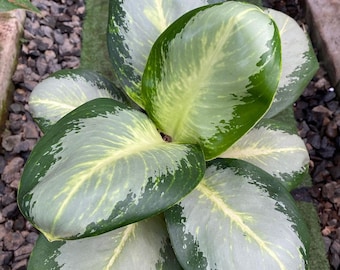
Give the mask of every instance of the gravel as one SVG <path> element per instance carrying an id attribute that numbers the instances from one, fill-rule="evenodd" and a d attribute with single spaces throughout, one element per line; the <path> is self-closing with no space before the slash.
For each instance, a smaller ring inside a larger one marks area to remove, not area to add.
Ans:
<path id="1" fill-rule="evenodd" d="M 298 125 L 299 133 L 306 145 L 311 158 L 310 171 L 313 183 L 310 193 L 315 202 L 318 213 L 321 226 L 321 231 L 324 241 L 330 264 L 334 269 L 340 269 L 340 168 L 340 113 L 339 100 L 330 84 L 324 71 L 321 68 L 312 81 L 306 89 L 295 105 L 295 115 Z"/>
<path id="2" fill-rule="evenodd" d="M 9 116 L 5 130 L 1 133 L 0 166 L 1 179 L 0 184 L 0 251 L 0 270 L 25 270 L 28 259 L 38 235 L 37 230 L 28 222 L 21 215 L 16 203 L 16 194 L 21 174 L 26 160 L 34 146 L 42 134 L 33 121 L 28 109 L 28 98 L 35 85 L 52 73 L 61 69 L 78 67 L 80 62 L 82 20 L 85 13 L 84 0 L 59 0 L 54 1 L 42 0 L 34 0 L 33 3 L 43 12 L 41 17 L 27 13 L 21 54 L 13 80 L 16 86 L 13 96 L 13 102 L 9 109 Z M 322 234 L 332 269 L 338 269 L 340 265 L 340 154 L 340 112 L 339 101 L 322 67 L 294 106 L 294 111 L 300 136 L 304 141 L 311 156 L 310 173 L 312 177 L 313 185 L 308 192 L 313 199 L 319 214 Z M 273 7 L 290 15 L 302 24 L 304 23 L 303 0 L 267 0 L 267 6 Z"/>
<path id="3" fill-rule="evenodd" d="M 33 121 L 28 109 L 28 100 L 30 93 L 37 83 L 44 79 L 50 74 L 61 69 L 78 67 L 80 62 L 82 22 L 85 11 L 84 0 L 64 0 L 58 1 L 36 0 L 31 2 L 41 10 L 41 17 L 28 12 L 24 27 L 24 33 L 21 53 L 16 70 L 12 78 L 16 88 L 13 94 L 13 101 L 9 109 L 9 117 L 6 123 L 6 129 L 1 133 L 0 168 L 1 177 L 0 186 L 0 266 L 1 270 L 25 270 L 27 263 L 35 242 L 38 237 L 38 231 L 28 222 L 24 219 L 19 210 L 16 201 L 16 193 L 25 162 L 34 146 L 42 134 Z"/>

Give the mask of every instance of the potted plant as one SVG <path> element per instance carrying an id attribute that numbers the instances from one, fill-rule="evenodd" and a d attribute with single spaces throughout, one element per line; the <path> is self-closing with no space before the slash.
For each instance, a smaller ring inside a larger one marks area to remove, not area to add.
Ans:
<path id="1" fill-rule="evenodd" d="M 300 183 L 307 171 L 308 154 L 301 139 L 288 127 L 272 118 L 293 103 L 313 75 L 317 67 L 317 62 L 305 34 L 294 21 L 282 13 L 239 2 L 212 3 L 208 1 L 172 2 L 171 8 L 158 6 L 154 1 L 111 1 L 108 29 L 108 43 L 114 70 L 123 91 L 99 75 L 87 70 L 66 71 L 58 72 L 41 83 L 32 92 L 30 103 L 32 113 L 45 134 L 34 149 L 25 167 L 18 193 L 18 204 L 25 217 L 42 232 L 30 260 L 29 269 L 179 269 L 248 269 L 252 267 L 263 269 L 303 269 L 308 266 L 308 231 L 288 191 Z M 298 46 L 290 47 L 292 36 L 299 41 Z"/>

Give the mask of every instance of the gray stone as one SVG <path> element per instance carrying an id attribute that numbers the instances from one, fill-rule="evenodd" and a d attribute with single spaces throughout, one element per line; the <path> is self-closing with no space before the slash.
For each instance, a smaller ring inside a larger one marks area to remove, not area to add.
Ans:
<path id="1" fill-rule="evenodd" d="M 60 14 L 57 18 L 58 21 L 63 22 L 68 22 L 72 21 L 72 19 L 69 15 L 65 14 Z"/>
<path id="2" fill-rule="evenodd" d="M 16 195 L 14 191 L 12 191 L 12 192 L 4 194 L 1 199 L 1 202 L 2 206 L 6 206 L 14 202 L 16 202 Z"/>
<path id="3" fill-rule="evenodd" d="M 22 215 L 18 215 L 18 216 L 15 220 L 13 226 L 13 230 L 18 231 L 23 231 L 25 228 L 25 222 L 26 224 L 24 217 Z M 27 238 L 24 235 L 25 239 Z"/>
<path id="4" fill-rule="evenodd" d="M 22 135 L 10 135 L 12 136 L 4 137 L 2 141 L 2 146 L 6 151 L 11 152 L 17 144 L 21 141 Z M 6 170 L 6 167 L 5 168 Z"/>
<path id="5" fill-rule="evenodd" d="M 0 224 L 0 241 L 3 241 L 3 239 L 8 232 L 8 231 L 3 224 Z"/>
<path id="6" fill-rule="evenodd" d="M 50 1 L 50 7 L 51 13 L 52 15 L 57 16 L 64 12 L 65 8 L 65 7 L 59 4 L 54 1 Z"/>
<path id="7" fill-rule="evenodd" d="M 24 70 L 26 66 L 23 64 L 18 64 L 17 68 L 14 73 L 12 77 L 13 82 L 16 83 L 22 82 L 24 78 L 24 74 L 25 70 Z"/>
<path id="8" fill-rule="evenodd" d="M 11 231 L 13 227 L 13 222 L 14 224 L 13 220 L 9 219 L 9 221 L 7 218 L 5 224 L 4 222 L 4 227 L 7 231 Z"/>
<path id="9" fill-rule="evenodd" d="M 49 26 L 45 25 L 41 25 L 40 27 L 40 31 L 42 36 L 47 36 L 45 37 L 52 38 L 53 36 L 53 29 Z"/>
<path id="10" fill-rule="evenodd" d="M 0 252 L 0 266 L 4 266 L 8 265 L 10 261 L 11 261 L 13 256 L 13 252 L 9 251 L 4 251 Z M 2 268 L 0 269 L 4 269 L 6 268 Z M 10 269 L 9 267 L 8 269 Z"/>
<path id="11" fill-rule="evenodd" d="M 34 34 L 29 31 L 26 29 L 24 31 L 24 36 L 23 34 L 24 39 L 29 40 L 33 39 L 34 38 Z M 28 21 L 27 19 L 26 21 Z"/>
<path id="12" fill-rule="evenodd" d="M 41 21 L 41 24 L 44 25 L 51 27 L 53 29 L 55 28 L 57 20 L 54 16 L 50 16 L 49 15 L 45 16 Z M 54 1 L 49 1 L 52 3 L 54 3 Z"/>
<path id="13" fill-rule="evenodd" d="M 59 54 L 62 56 L 71 56 L 73 53 L 73 49 L 74 45 L 71 43 L 69 39 L 66 39 L 62 45 L 60 46 L 59 47 Z"/>
<path id="14" fill-rule="evenodd" d="M 2 209 L 2 215 L 6 218 L 12 219 L 16 217 L 18 215 L 19 211 L 18 206 L 16 202 L 12 203 L 8 205 Z"/>
<path id="15" fill-rule="evenodd" d="M 62 33 L 61 32 L 59 29 L 55 29 L 57 30 L 54 30 L 53 34 L 54 36 L 54 40 L 57 44 L 62 45 L 64 42 L 66 38 L 67 40 L 67 35 L 65 35 Z"/>
<path id="16" fill-rule="evenodd" d="M 0 174 L 2 174 L 5 166 L 6 164 L 6 163 L 5 159 L 3 155 L 0 155 Z M 1 193 L 1 188 L 0 191 Z"/>
<path id="17" fill-rule="evenodd" d="M 53 46 L 53 39 L 48 37 L 44 37 L 40 38 L 37 38 L 37 47 L 40 51 L 44 51 L 48 49 L 51 49 Z"/>
<path id="18" fill-rule="evenodd" d="M 324 62 L 332 83 L 337 89 L 338 94 L 340 95 L 340 30 L 340 0 L 306 0 L 306 16 L 312 38 L 316 47 L 319 49 L 321 58 Z"/>
<path id="19" fill-rule="evenodd" d="M 37 56 L 34 56 L 34 58 L 30 57 L 27 60 L 27 66 L 30 67 L 31 70 L 35 70 L 36 68 L 36 62 L 35 57 Z M 31 52 L 34 52 L 34 54 L 37 53 L 35 54 L 40 55 L 40 52 L 37 50 Z"/>
<path id="20" fill-rule="evenodd" d="M 12 270 L 26 270 L 27 260 L 28 259 L 26 259 L 13 263 L 12 268 Z"/>
<path id="21" fill-rule="evenodd" d="M 14 102 L 27 103 L 28 101 L 27 92 L 22 89 L 18 88 L 14 93 L 14 98 L 13 96 Z"/>
<path id="22" fill-rule="evenodd" d="M 37 240 L 39 236 L 39 234 L 35 232 L 31 232 L 26 236 L 26 240 L 29 244 L 30 243 L 34 244 Z"/>
<path id="23" fill-rule="evenodd" d="M 46 50 L 44 53 L 46 61 L 49 62 L 55 59 L 56 59 L 56 53 L 52 50 Z"/>
<path id="24" fill-rule="evenodd" d="M 71 43 L 76 44 L 80 44 L 81 42 L 80 36 L 79 35 L 75 33 L 71 33 L 69 38 L 70 38 Z"/>
<path id="25" fill-rule="evenodd" d="M 340 180 L 340 166 L 335 166 L 331 168 L 330 167 L 329 171 L 331 175 L 334 180 L 334 181 L 339 180 Z"/>
<path id="26" fill-rule="evenodd" d="M 30 150 L 30 143 L 27 141 L 20 141 L 13 149 L 13 154 L 18 154 L 22 152 L 26 152 Z"/>
<path id="27" fill-rule="evenodd" d="M 30 91 L 32 91 L 34 89 L 38 82 L 30 79 L 26 79 L 25 77 L 24 81 L 23 86 L 24 87 Z"/>
<path id="28" fill-rule="evenodd" d="M 41 76 L 45 74 L 47 70 L 48 66 L 48 64 L 44 56 L 42 54 L 41 56 L 37 58 L 36 63 L 36 67 L 39 75 Z"/>
<path id="29" fill-rule="evenodd" d="M 76 11 L 76 14 L 81 15 L 85 14 L 85 6 L 80 6 L 82 7 L 78 7 Z"/>
<path id="30" fill-rule="evenodd" d="M 20 173 L 24 163 L 24 159 L 20 157 L 15 157 L 5 166 L 4 171 L 1 178 L 5 183 L 11 183 L 13 180 L 20 179 L 21 174 Z"/>
<path id="31" fill-rule="evenodd" d="M 23 79 L 25 80 L 26 78 L 34 81 L 39 81 L 41 77 L 42 76 L 40 76 L 34 72 L 31 72 L 31 73 Z"/>
<path id="32" fill-rule="evenodd" d="M 22 123 L 24 121 L 20 121 L 21 120 L 17 121 L 13 121 L 9 123 L 9 128 L 13 134 L 19 135 L 21 131 Z M 13 148 L 14 150 L 14 147 Z"/>
<path id="33" fill-rule="evenodd" d="M 29 51 L 36 50 L 37 48 L 37 41 L 35 40 L 30 40 L 28 44 L 27 43 L 27 48 Z"/>
<path id="34" fill-rule="evenodd" d="M 10 111 L 16 114 L 18 114 L 24 112 L 24 107 L 22 103 L 12 103 L 10 106 Z"/>
<path id="35" fill-rule="evenodd" d="M 39 137 L 39 132 L 36 125 L 32 122 L 27 122 L 23 124 L 23 137 L 26 139 L 38 139 Z"/>
<path id="36" fill-rule="evenodd" d="M 57 27 L 60 29 L 61 33 L 66 34 L 64 33 L 69 34 L 73 32 L 73 27 L 72 22 L 58 22 Z"/>
<path id="37" fill-rule="evenodd" d="M 4 241 L 4 245 L 7 250 L 12 251 L 13 251 L 19 248 L 25 241 L 24 237 L 18 232 L 10 232 L 6 234 L 3 241 Z"/>
<path id="38" fill-rule="evenodd" d="M 63 61 L 62 64 L 62 68 L 71 69 L 79 67 L 80 63 L 80 61 L 79 57 L 73 56 L 67 56 L 65 57 L 66 61 Z"/>
<path id="39" fill-rule="evenodd" d="M 60 65 L 57 60 L 58 59 L 53 59 L 53 60 L 49 62 L 49 64 L 47 72 L 49 73 L 53 73 L 62 69 L 61 63 Z"/>
<path id="40" fill-rule="evenodd" d="M 25 36 L 23 37 L 31 39 L 31 37 L 33 37 L 38 34 L 39 28 L 40 28 L 40 24 L 38 20 L 35 20 L 33 21 L 29 19 L 26 19 L 25 22 L 24 26 L 26 30 L 26 34 L 24 31 Z"/>
<path id="41" fill-rule="evenodd" d="M 340 266 L 340 258 L 339 254 L 335 253 L 332 253 L 330 257 L 330 264 L 331 264 L 333 268 L 331 269 L 336 269 L 338 270 Z"/>
<path id="42" fill-rule="evenodd" d="M 14 254 L 17 260 L 21 260 L 29 257 L 29 256 L 33 249 L 33 244 L 29 244 L 31 243 L 24 245 L 19 248 L 18 249 L 14 251 Z"/>
<path id="43" fill-rule="evenodd" d="M 45 1 L 37 0 L 33 0 L 31 1 L 34 6 L 35 6 L 40 10 L 46 10 L 46 12 L 49 8 L 47 4 L 49 2 Z"/>

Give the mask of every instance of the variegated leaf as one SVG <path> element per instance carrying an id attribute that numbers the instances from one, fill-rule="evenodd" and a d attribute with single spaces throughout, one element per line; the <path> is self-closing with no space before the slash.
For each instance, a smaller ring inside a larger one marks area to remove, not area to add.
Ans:
<path id="1" fill-rule="evenodd" d="M 319 66 L 318 62 L 306 31 L 300 27 L 296 21 L 284 13 L 272 9 L 268 9 L 264 11 L 272 17 L 280 31 L 282 54 L 282 73 L 277 92 L 273 104 L 265 117 L 270 118 L 276 115 L 295 102 L 299 97 L 316 72 Z"/>
<path id="2" fill-rule="evenodd" d="M 128 100 L 124 93 L 109 81 L 100 75 L 92 71 L 81 69 L 74 70 L 60 70 L 38 84 L 33 90 L 29 100 L 30 111 L 41 129 L 45 132 L 62 117 L 84 103 L 92 99 L 105 97 L 114 99 L 121 102 L 128 102 Z"/>
<path id="3" fill-rule="evenodd" d="M 277 181 L 273 181 L 271 176 L 255 166 L 243 161 L 223 159 L 217 159 L 210 163 L 206 171 L 204 178 L 197 188 L 177 204 L 165 212 L 166 220 L 171 241 L 179 262 L 186 269 L 228 269 L 247 270 L 251 269 L 268 270 L 278 269 L 282 270 L 305 269 L 309 239 L 308 230 L 301 217 L 292 198 L 286 189 Z"/>
<path id="4" fill-rule="evenodd" d="M 264 170 L 280 181 L 289 190 L 291 190 L 299 185 L 308 171 L 309 155 L 304 143 L 302 139 L 288 126 L 278 121 L 263 119 L 259 124 L 222 154 L 219 156 L 223 158 L 234 158 L 244 160 L 257 166 Z"/>
<path id="5" fill-rule="evenodd" d="M 154 125 L 145 114 L 111 99 L 96 99 L 86 103 L 69 113 L 55 124 L 36 145 L 26 164 L 18 191 L 18 204 L 25 217 L 50 240 L 81 238 L 99 234 L 143 219 L 161 212 L 177 202 L 197 185 L 203 176 L 205 165 L 203 153 L 199 146 L 164 142 Z"/>
<path id="6" fill-rule="evenodd" d="M 182 269 L 177 260 L 173 252 L 162 215 L 139 222 L 135 223 L 101 235 L 77 240 L 58 241 L 50 242 L 42 235 L 38 239 L 30 258 L 28 266 L 28 270 L 45 270 L 49 269 L 60 270 L 68 269 L 73 270 L 79 269 L 84 270 L 102 269 L 109 270 L 124 270 L 131 269 L 178 270 Z"/>
<path id="7" fill-rule="evenodd" d="M 197 142 L 203 146 L 206 159 L 211 159 L 219 155 L 251 128 L 255 125 L 268 109 L 275 94 L 280 75 L 280 38 L 274 22 L 259 8 L 253 5 L 237 2 L 227 2 L 222 4 L 204 7 L 187 13 L 169 27 L 154 44 L 143 77 L 142 86 L 142 96 L 145 102 L 145 109 L 161 131 L 170 136 L 177 142 Z"/>
<path id="8" fill-rule="evenodd" d="M 142 107 L 144 107 L 144 102 L 141 98 L 141 79 L 151 48 L 155 41 L 166 28 L 174 21 L 186 12 L 201 6 L 221 2 L 221 0 L 174 0 L 170 1 L 166 0 L 128 0 L 122 1 L 110 0 L 108 34 L 108 44 L 110 57 L 113 64 L 114 71 L 123 88 L 134 101 Z"/>

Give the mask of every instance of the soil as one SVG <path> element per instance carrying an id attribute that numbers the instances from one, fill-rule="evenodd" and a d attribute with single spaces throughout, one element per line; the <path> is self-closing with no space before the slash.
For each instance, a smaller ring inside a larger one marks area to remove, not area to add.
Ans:
<path id="1" fill-rule="evenodd" d="M 13 102 L 9 109 L 9 116 L 5 130 L 1 133 L 0 166 L 1 179 L 0 184 L 0 246 L 2 250 L 0 254 L 0 270 L 21 270 L 26 269 L 28 259 L 38 235 L 37 231 L 21 215 L 16 203 L 16 193 L 23 167 L 32 149 L 42 134 L 34 123 L 29 112 L 28 98 L 35 85 L 50 74 L 60 69 L 78 67 L 81 47 L 81 32 L 82 20 L 85 13 L 84 1 L 73 0 L 39 1 L 31 1 L 45 14 L 41 19 L 29 12 L 25 25 L 24 41 L 16 72 L 13 77 L 16 88 L 13 94 Z M 313 185 L 308 191 L 309 196 L 313 199 L 319 215 L 322 235 L 325 243 L 325 247 L 332 269 L 339 269 L 340 263 L 340 168 L 340 113 L 339 100 L 329 82 L 326 72 L 321 67 L 318 72 L 293 107 L 299 133 L 305 142 L 311 158 L 310 169 Z M 305 24 L 304 17 L 304 0 L 266 0 L 267 6 L 284 12 L 294 18 L 301 24 Z"/>

